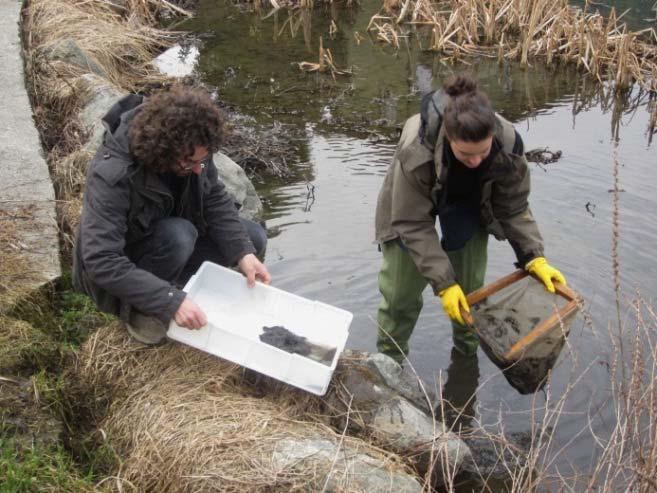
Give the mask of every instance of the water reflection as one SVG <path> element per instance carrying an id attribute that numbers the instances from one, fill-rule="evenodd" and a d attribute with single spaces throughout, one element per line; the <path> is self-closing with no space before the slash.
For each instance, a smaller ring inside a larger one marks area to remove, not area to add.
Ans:
<path id="1" fill-rule="evenodd" d="M 612 7 L 615 8 L 618 14 L 625 13 L 624 19 L 630 29 L 637 30 L 657 25 L 657 3 L 651 0 L 603 0 L 592 2 L 589 0 L 571 0 L 571 3 L 583 7 L 587 4 L 589 11 L 598 11 L 603 15 L 607 15 Z"/>
<path id="2" fill-rule="evenodd" d="M 535 65 L 526 71 L 507 62 L 501 70 L 494 60 L 475 60 L 468 66 L 455 67 L 440 55 L 423 51 L 422 39 L 407 39 L 396 53 L 366 36 L 361 44 L 354 41 L 353 32 L 366 33 L 370 14 L 380 6 L 378 0 L 364 0 L 359 7 L 346 8 L 335 3 L 315 9 L 276 10 L 271 14 L 238 16 L 234 8 L 221 2 L 202 2 L 198 17 L 184 26 L 198 32 L 213 31 L 212 19 L 228 18 L 205 44 L 199 67 L 207 80 L 218 84 L 222 98 L 257 116 L 260 121 L 277 121 L 297 123 L 320 122 L 317 131 L 338 131 L 365 138 L 374 130 L 391 139 L 397 137 L 393 129 L 416 111 L 422 94 L 436 87 L 453 71 L 465 69 L 475 73 L 483 87 L 496 102 L 497 111 L 513 121 L 542 112 L 576 92 L 577 105 L 612 104 L 613 91 L 601 91 L 599 82 L 581 76 L 573 67 Z M 354 76 L 332 78 L 324 75 L 302 73 L 294 62 L 317 62 L 320 36 L 325 48 L 330 49 L 338 67 L 354 67 Z M 337 32 L 330 37 L 332 23 L 337 26 Z M 238 38 L 240 43 L 229 43 Z"/>
<path id="3" fill-rule="evenodd" d="M 553 436 L 556 447 L 567 449 L 558 465 L 587 469 L 595 446 L 587 426 L 604 437 L 613 412 L 608 401 L 608 364 L 612 346 L 608 325 L 617 319 L 613 278 L 612 233 L 614 169 L 619 177 L 620 237 L 618 248 L 623 303 L 639 289 L 649 300 L 657 290 L 657 267 L 650 245 L 657 244 L 657 223 L 648 212 L 657 208 L 655 160 L 648 133 L 648 95 L 637 90 L 619 95 L 566 67 L 546 67 L 536 64 L 525 72 L 510 64 L 500 68 L 495 61 L 477 60 L 467 67 L 455 67 L 435 54 L 423 52 L 420 40 L 408 40 L 397 53 L 365 36 L 368 21 L 381 3 L 367 0 L 351 10 L 336 4 L 313 11 L 310 20 L 280 11 L 268 17 L 245 15 L 218 1 L 201 1 L 199 15 L 187 26 L 198 32 L 216 33 L 205 41 L 198 63 L 206 81 L 218 87 L 221 99 L 247 113 L 266 128 L 280 121 L 285 129 L 295 129 L 297 162 L 286 179 L 256 178 L 256 186 L 265 203 L 270 240 L 267 260 L 276 286 L 313 299 L 340 306 L 355 313 L 348 346 L 373 351 L 377 332 L 373 317 L 380 300 L 376 280 L 381 258 L 373 242 L 373 221 L 376 198 L 404 120 L 418 111 L 421 93 L 438 86 L 451 72 L 465 68 L 475 73 L 497 111 L 515 123 L 528 149 L 542 147 L 564 152 L 559 162 L 540 167 L 532 165 L 532 208 L 544 236 L 549 260 L 567 274 L 571 285 L 587 299 L 586 316 L 573 324 L 567 346 L 551 377 L 551 396 L 567 395 L 563 416 Z M 438 371 L 448 372 L 443 390 L 481 424 L 496 423 L 501 417 L 508 431 L 524 432 L 543 415 L 546 395 L 518 396 L 497 369 L 481 352 L 476 367 L 452 359 L 450 326 L 434 296 L 427 291 L 423 310 L 411 341 L 411 362 L 424 381 L 435 388 Z M 301 73 L 291 62 L 314 59 L 321 34 L 339 66 L 356 69 L 351 78 L 337 78 Z M 509 245 L 490 240 L 488 282 L 510 272 L 515 259 Z M 331 40 L 331 21 L 338 27 Z M 614 147 L 618 153 L 618 168 L 614 163 Z"/>
<path id="4" fill-rule="evenodd" d="M 449 428 L 458 431 L 465 431 L 473 427 L 473 418 L 475 417 L 476 393 L 479 383 L 479 361 L 477 357 L 467 356 L 452 348 L 450 358 L 450 363 L 446 373 L 446 379 L 442 389 L 442 397 L 445 402 L 435 410 L 436 415 L 441 417 Z"/>

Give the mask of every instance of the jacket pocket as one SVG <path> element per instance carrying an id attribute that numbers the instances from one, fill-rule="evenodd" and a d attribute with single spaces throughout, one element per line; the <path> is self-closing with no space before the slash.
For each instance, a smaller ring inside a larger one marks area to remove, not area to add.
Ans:
<path id="1" fill-rule="evenodd" d="M 135 221 L 136 225 L 143 230 L 148 230 L 151 224 L 152 220 L 152 214 L 148 211 L 144 210 L 136 216 Z"/>
<path id="2" fill-rule="evenodd" d="M 154 210 L 148 206 L 144 206 L 131 217 L 129 221 L 127 239 L 127 243 L 132 243 L 140 240 L 150 235 L 153 223 L 157 218 Z"/>

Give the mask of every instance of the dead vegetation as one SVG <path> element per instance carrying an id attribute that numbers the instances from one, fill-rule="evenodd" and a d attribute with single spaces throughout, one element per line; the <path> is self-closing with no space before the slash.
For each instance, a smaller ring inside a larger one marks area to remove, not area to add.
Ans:
<path id="1" fill-rule="evenodd" d="M 245 0 L 246 3 L 252 4 L 253 8 L 258 10 L 268 8 L 278 10 L 283 8 L 292 9 L 298 8 L 305 9 L 312 9 L 315 5 L 324 4 L 330 4 L 334 3 L 334 0 Z M 345 4 L 350 5 L 355 1 L 353 0 L 347 0 Z"/>
<path id="2" fill-rule="evenodd" d="M 17 300 L 29 292 L 30 281 L 38 279 L 40 274 L 34 271 L 25 253 L 30 248 L 22 240 L 25 231 L 30 231 L 34 229 L 34 207 L 10 207 L 0 204 L 0 256 L 2 260 L 0 264 L 0 314 Z"/>
<path id="3" fill-rule="evenodd" d="M 81 385 L 79 402 L 87 403 L 96 425 L 96 440 L 109 444 L 121 459 L 121 466 L 104 485 L 141 491 L 221 491 L 228 492 L 322 490 L 327 471 L 315 470 L 299 461 L 298 467 L 283 467 L 279 461 L 280 446 L 286 441 L 325 440 L 381 460 L 389 471 L 407 470 L 396 456 L 356 439 L 341 435 L 327 425 L 328 419 L 322 412 L 319 398 L 249 372 L 236 365 L 183 345 L 168 343 L 157 348 L 145 348 L 132 340 L 118 324 L 100 329 L 82 348 L 72 380 Z M 328 491 L 351 491 L 349 474 L 340 477 L 344 464 L 337 463 L 332 481 L 337 481 Z"/>
<path id="4" fill-rule="evenodd" d="M 580 9 L 569 4 L 567 0 L 539 0 L 535 1 L 517 0 L 491 0 L 484 2 L 476 0 L 442 0 L 436 3 L 425 0 L 386 0 L 381 13 L 372 17 L 368 28 L 381 41 L 398 46 L 400 38 L 406 37 L 412 28 L 425 28 L 430 34 L 428 49 L 439 52 L 454 60 L 460 60 L 475 56 L 496 57 L 500 60 L 516 60 L 527 67 L 533 58 L 539 58 L 548 64 L 559 63 L 574 64 L 592 75 L 601 82 L 611 81 L 618 90 L 625 90 L 635 81 L 645 90 L 657 91 L 657 37 L 653 28 L 635 32 L 629 31 L 613 8 L 607 18 L 598 13 Z"/>
<path id="5" fill-rule="evenodd" d="M 62 137 L 76 136 L 76 130 L 67 128 L 66 124 L 79 108 L 79 100 L 83 95 L 77 80 L 85 74 L 92 73 L 103 78 L 116 87 L 129 91 L 141 90 L 150 83 L 158 84 L 163 80 L 151 63 L 154 54 L 171 43 L 176 38 L 174 33 L 152 27 L 155 5 L 160 2 L 131 0 L 135 10 L 123 12 L 111 2 L 100 0 L 85 1 L 75 0 L 34 0 L 29 3 L 23 15 L 23 24 L 26 70 L 29 75 L 29 88 L 33 98 L 33 104 L 44 143 L 49 151 L 56 145 L 62 146 Z"/>
<path id="6" fill-rule="evenodd" d="M 312 72 L 327 73 L 331 75 L 334 80 L 336 75 L 351 75 L 351 71 L 343 69 L 338 69 L 335 64 L 330 49 L 325 49 L 323 46 L 323 40 L 321 36 L 319 39 L 319 57 L 317 63 L 304 61 L 296 63 L 300 69 L 306 72 Z"/>
<path id="7" fill-rule="evenodd" d="M 547 387 L 544 404 L 534 403 L 527 417 L 531 425 L 530 431 L 524 439 L 525 447 L 519 447 L 514 437 L 504 431 L 502 416 L 496 426 L 503 431 L 483 435 L 490 444 L 495 442 L 497 459 L 511 474 L 509 491 L 518 493 L 538 490 L 612 493 L 622 491 L 647 493 L 657 491 L 657 317 L 649 302 L 638 295 L 628 306 L 627 320 L 621 327 L 612 327 L 609 335 L 612 341 L 609 364 L 609 387 L 598 390 L 609 393 L 608 401 L 591 405 L 591 409 L 574 410 L 588 416 L 586 426 L 579 430 L 572 430 L 566 438 L 557 438 L 557 433 L 571 411 L 566 411 L 566 401 L 596 362 L 578 372 L 564 391 L 557 394 Z M 592 438 L 591 465 L 588 470 L 567 470 L 562 458 L 570 446 L 585 437 Z M 599 424 L 599 409 L 608 406 L 612 410 L 601 430 Z M 480 439 L 486 427 L 481 426 L 476 433 Z"/>
<path id="8" fill-rule="evenodd" d="M 23 43 L 28 85 L 38 130 L 45 148 L 58 202 L 58 216 L 65 247 L 70 247 L 79 216 L 86 171 L 93 149 L 81 147 L 89 140 L 88 130 L 81 125 L 78 112 L 94 90 L 89 81 L 90 74 L 119 91 L 142 91 L 162 84 L 165 80 L 151 64 L 154 55 L 173 42 L 178 34 L 155 27 L 158 17 L 163 14 L 188 15 L 181 8 L 166 0 L 131 0 L 121 3 L 104 0 L 33 0 L 28 2 L 23 14 Z"/>

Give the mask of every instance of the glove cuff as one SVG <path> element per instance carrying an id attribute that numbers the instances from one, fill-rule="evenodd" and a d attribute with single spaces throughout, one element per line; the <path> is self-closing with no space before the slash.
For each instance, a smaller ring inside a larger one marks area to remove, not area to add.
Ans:
<path id="1" fill-rule="evenodd" d="M 542 265 L 547 264 L 547 261 L 545 257 L 536 257 L 528 262 L 525 266 L 525 270 L 529 271 L 533 268 Z"/>
<path id="2" fill-rule="evenodd" d="M 448 291 L 456 286 L 460 286 L 459 285 L 458 283 L 454 283 L 448 287 L 438 292 L 438 296 L 441 297 Z"/>

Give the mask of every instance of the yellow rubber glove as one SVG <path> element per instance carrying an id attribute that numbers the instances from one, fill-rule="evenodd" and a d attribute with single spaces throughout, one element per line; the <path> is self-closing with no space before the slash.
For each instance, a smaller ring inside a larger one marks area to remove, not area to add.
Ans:
<path id="1" fill-rule="evenodd" d="M 566 279 L 559 270 L 549 265 L 544 257 L 537 257 L 526 264 L 525 268 L 528 272 L 533 274 L 541 280 L 549 292 L 554 293 L 555 291 L 553 281 L 566 285 Z"/>
<path id="2" fill-rule="evenodd" d="M 465 326 L 465 323 L 461 314 L 461 308 L 467 312 L 470 312 L 470 310 L 466 297 L 459 284 L 453 284 L 453 285 L 439 292 L 443 307 L 448 316 L 453 320 Z"/>

